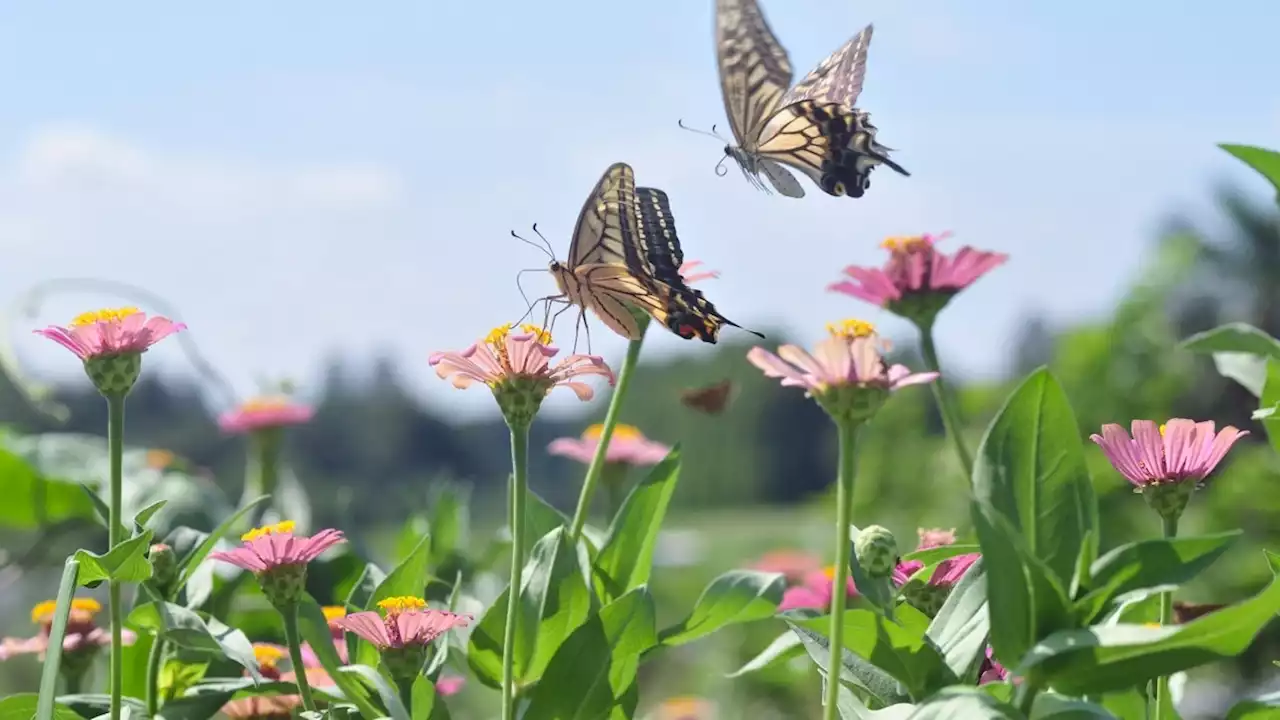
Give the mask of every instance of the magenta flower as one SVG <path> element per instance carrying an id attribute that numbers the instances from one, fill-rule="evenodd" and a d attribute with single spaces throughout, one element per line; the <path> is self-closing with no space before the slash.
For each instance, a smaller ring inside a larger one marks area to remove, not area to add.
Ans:
<path id="1" fill-rule="evenodd" d="M 84 668 L 84 663 L 80 659 L 91 657 L 101 647 L 111 645 L 111 635 L 109 631 L 96 626 L 95 618 L 102 608 L 99 602 L 91 598 L 74 598 L 72 604 L 63 640 L 64 662 L 68 662 L 68 667 Z M 47 650 L 56 607 L 56 600 L 48 600 L 35 605 L 31 613 L 32 622 L 40 628 L 36 636 L 28 638 L 0 638 L 0 662 L 22 654 L 35 654 L 42 660 Z M 127 645 L 132 645 L 137 637 L 133 632 L 126 629 L 122 631 L 122 641 Z"/>
<path id="2" fill-rule="evenodd" d="M 1118 424 L 1107 424 L 1102 427 L 1102 434 L 1091 434 L 1091 440 L 1101 447 L 1111 464 L 1136 487 L 1191 481 L 1200 482 L 1215 469 L 1235 442 L 1249 433 L 1228 425 L 1216 434 L 1214 421 L 1197 422 L 1187 419 L 1176 418 L 1161 426 L 1150 420 L 1134 420 L 1131 425 L 1132 437 Z"/>
<path id="3" fill-rule="evenodd" d="M 646 438 L 640 430 L 633 426 L 619 423 L 615 425 L 606 453 L 605 462 L 633 466 L 652 466 L 663 460 L 671 451 L 670 446 Z M 588 427 L 580 438 L 566 437 L 554 439 L 547 447 L 549 454 L 564 456 L 584 464 L 589 464 L 593 458 L 603 431 L 603 425 L 595 424 Z"/>
<path id="4" fill-rule="evenodd" d="M 1008 678 L 1008 672 L 998 661 L 994 659 L 992 649 L 989 645 L 986 650 L 985 657 L 979 671 L 978 685 L 982 685 L 994 682 L 1002 682 Z"/>
<path id="5" fill-rule="evenodd" d="M 424 647 L 452 628 L 468 626 L 472 616 L 427 608 L 423 599 L 411 597 L 394 597 L 380 601 L 377 605 L 387 613 L 384 617 L 373 611 L 354 613 L 334 621 L 337 625 L 357 635 L 382 650 L 394 649 L 399 650 L 411 647 Z"/>
<path id="6" fill-rule="evenodd" d="M 983 275 L 1006 261 L 1008 255 L 976 250 L 969 246 L 962 247 L 953 257 L 936 251 L 935 244 L 950 234 L 944 233 L 939 236 L 894 237 L 885 240 L 881 246 L 890 251 L 890 256 L 883 268 L 847 267 L 844 272 L 850 279 L 828 285 L 828 290 L 853 296 L 920 323 L 929 323 L 951 298 Z"/>
<path id="7" fill-rule="evenodd" d="M 812 553 L 792 550 L 779 550 L 767 553 L 751 565 L 752 569 L 763 572 L 775 572 L 783 574 L 789 583 L 802 583 L 804 578 L 814 571 L 820 569 L 820 559 Z"/>
<path id="8" fill-rule="evenodd" d="M 283 566 L 308 564 L 334 545 L 344 540 L 343 532 L 333 529 L 323 530 L 311 537 L 293 535 L 295 524 L 292 520 L 276 524 L 255 529 L 243 535 L 241 547 L 228 551 L 212 552 L 209 558 L 227 562 L 248 571 L 260 574 Z"/>
<path id="9" fill-rule="evenodd" d="M 148 319 L 146 314 L 133 307 L 107 309 L 80 314 L 67 326 L 51 326 L 33 332 L 51 339 L 74 353 L 83 361 L 102 356 L 142 353 L 164 338 L 186 328 L 185 324 L 174 322 L 160 315 Z"/>
<path id="10" fill-rule="evenodd" d="M 678 269 L 679 274 L 687 285 L 692 285 L 703 280 L 718 278 L 720 275 L 719 271 L 694 271 L 695 267 L 705 264 L 701 261 L 685 261 Z"/>
<path id="11" fill-rule="evenodd" d="M 446 675 L 442 675 L 435 684 L 436 692 L 442 696 L 451 696 L 460 692 L 465 683 L 465 678 L 461 676 Z"/>
<path id="12" fill-rule="evenodd" d="M 308 406 L 294 403 L 284 397 L 253 398 L 234 410 L 221 415 L 218 421 L 220 429 L 224 432 L 234 434 L 245 434 L 263 430 L 301 424 L 310 421 L 314 414 L 314 409 Z"/>
<path id="13" fill-rule="evenodd" d="M 916 551 L 955 544 L 956 539 L 954 529 L 947 530 L 939 529 L 930 529 L 918 528 L 919 541 Z M 918 560 L 899 562 L 894 572 L 894 582 L 899 585 L 904 584 L 906 579 L 925 566 L 924 563 Z"/>
<path id="14" fill-rule="evenodd" d="M 896 587 L 907 587 L 903 592 L 908 603 L 931 617 L 935 617 L 955 586 L 974 563 L 981 557 L 979 553 L 969 553 L 948 558 L 938 563 L 928 581 L 922 586 L 918 583 L 908 587 L 909 580 L 924 567 L 924 563 L 918 560 L 900 562 L 893 571 L 891 578 Z M 954 544 L 955 540 L 954 530 L 929 529 L 918 529 L 920 543 L 916 550 L 921 550 Z"/>
<path id="15" fill-rule="evenodd" d="M 779 612 L 793 609 L 804 608 L 826 609 L 830 607 L 833 595 L 835 568 L 833 566 L 808 573 L 801 584 L 787 589 L 778 607 Z M 847 578 L 847 597 L 851 598 L 856 597 L 858 593 L 852 578 Z"/>

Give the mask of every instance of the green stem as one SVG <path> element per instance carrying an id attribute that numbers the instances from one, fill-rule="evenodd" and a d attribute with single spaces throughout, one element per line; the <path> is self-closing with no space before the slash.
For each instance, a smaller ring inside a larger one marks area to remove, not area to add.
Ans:
<path id="1" fill-rule="evenodd" d="M 524 561 L 524 535 L 525 505 L 527 494 L 528 427 L 511 427 L 512 481 L 509 491 L 509 516 L 512 538 L 512 550 L 506 619 L 503 639 L 501 703 L 503 720 L 513 720 L 515 716 L 515 703 L 514 650 L 520 602 L 522 569 Z"/>
<path id="2" fill-rule="evenodd" d="M 412 717 L 412 705 L 414 678 L 402 678 L 397 680 L 397 686 L 400 699 L 407 713 Z"/>
<path id="3" fill-rule="evenodd" d="M 296 605 L 281 611 L 286 639 L 295 676 L 295 681 L 298 686 L 305 710 L 316 712 L 316 707 L 305 671 L 305 665 L 301 651 L 301 645 L 298 621 L 298 610 Z"/>
<path id="4" fill-rule="evenodd" d="M 123 474 L 122 469 L 125 398 L 123 394 L 107 395 L 108 413 L 108 440 L 110 460 L 110 490 L 108 528 L 109 533 L 108 548 L 113 549 L 124 540 L 122 501 Z M 109 651 L 110 660 L 109 681 L 110 703 L 109 720 L 119 720 L 121 716 L 123 691 L 123 637 L 124 611 L 122 597 L 122 582 L 113 578 L 109 580 L 109 599 L 112 641 Z"/>
<path id="5" fill-rule="evenodd" d="M 602 481 L 604 486 L 607 517 L 607 520 L 611 527 L 626 497 L 626 484 L 628 473 L 627 466 L 617 463 L 606 463 L 606 467 L 602 475 Z"/>
<path id="6" fill-rule="evenodd" d="M 839 445 L 837 491 L 836 546 L 835 574 L 833 578 L 829 637 L 830 641 L 827 674 L 826 699 L 824 705 L 824 720 L 835 720 L 839 717 L 838 708 L 844 631 L 843 618 L 846 605 L 851 549 L 849 529 L 852 522 L 853 494 L 856 466 L 858 423 L 846 420 L 837 422 Z"/>
<path id="7" fill-rule="evenodd" d="M 597 447 L 586 474 L 575 513 L 572 522 L 570 537 L 575 543 L 581 535 L 591 504 L 592 499 L 604 469 L 607 449 L 617 422 L 644 339 L 644 331 L 647 327 L 647 322 L 642 323 L 640 339 L 630 341 L 626 355 L 621 368 L 618 373 L 616 384 L 606 415 Z"/>
<path id="8" fill-rule="evenodd" d="M 146 702 L 148 717 L 154 717 L 157 713 L 159 706 L 158 681 L 163 659 L 165 641 L 157 634 L 153 640 L 148 659 L 146 683 Z"/>
<path id="9" fill-rule="evenodd" d="M 265 494 L 274 494 L 277 486 L 283 436 L 281 428 L 270 428 L 253 432 L 250 437 L 250 449 L 243 496 L 242 505 Z M 246 517 L 247 529 L 259 527 L 272 502 L 265 502 L 255 507 Z"/>
<path id="10" fill-rule="evenodd" d="M 82 691 L 83 683 L 85 672 L 79 672 L 63 675 L 65 689 L 65 693 L 69 695 L 79 695 Z"/>
<path id="11" fill-rule="evenodd" d="M 1166 702 L 1171 702 L 1169 695 L 1169 679 L 1167 675 L 1161 675 L 1156 681 L 1155 704 L 1153 716 L 1155 720 L 1162 720 L 1164 716 L 1163 710 Z M 1173 601 L 1173 591 L 1168 591 L 1161 594 L 1159 617 L 1160 626 L 1172 625 L 1173 619 L 1172 605 Z M 1171 539 L 1177 536 L 1178 530 L 1178 516 L 1162 516 L 1163 536 L 1167 539 Z"/>
<path id="12" fill-rule="evenodd" d="M 972 456 L 966 445 L 961 433 L 961 427 L 955 405 L 949 393 L 941 372 L 933 336 L 932 323 L 920 326 L 922 352 L 927 368 L 931 371 L 940 373 L 939 377 L 930 385 L 943 422 L 945 431 L 951 441 L 960 460 L 967 482 L 971 479 L 973 468 Z"/>

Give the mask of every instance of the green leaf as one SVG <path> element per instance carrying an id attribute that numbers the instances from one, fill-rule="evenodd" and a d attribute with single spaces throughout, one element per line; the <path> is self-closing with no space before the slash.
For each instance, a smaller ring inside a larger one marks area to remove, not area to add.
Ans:
<path id="1" fill-rule="evenodd" d="M 1067 697 L 1056 693 L 1046 692 L 1036 696 L 1032 709 L 1029 720 L 1115 720 L 1116 716 L 1103 706 L 1077 698 Z"/>
<path id="2" fill-rule="evenodd" d="M 372 688 L 378 695 L 383 705 L 387 710 L 387 715 L 394 720 L 411 720 L 410 716 L 401 699 L 397 688 L 383 675 L 374 668 L 366 665 L 353 664 L 339 669 L 339 674 L 350 677 L 354 676 L 362 680 L 365 685 Z M 378 718 L 385 717 L 379 713 Z"/>
<path id="3" fill-rule="evenodd" d="M 612 710 L 623 701 L 628 690 L 634 685 L 641 654 L 656 644 L 655 611 L 652 597 L 646 587 L 638 587 L 605 606 L 571 634 L 559 648 L 532 694 L 522 720 L 591 720 L 609 717 Z"/>
<path id="4" fill-rule="evenodd" d="M 343 664 L 335 648 L 330 630 L 321 608 L 310 595 L 305 595 L 298 607 L 299 632 L 316 655 L 325 671 L 334 681 L 347 701 L 355 705 L 364 718 L 381 718 L 384 714 L 373 704 L 364 684 L 357 681 L 354 676 L 340 672 Z"/>
<path id="5" fill-rule="evenodd" d="M 169 500 L 159 500 L 143 509 L 136 514 L 133 519 L 133 524 L 135 529 L 134 534 L 138 534 L 142 532 L 149 520 L 167 504 Z"/>
<path id="6" fill-rule="evenodd" d="M 1263 356 L 1240 352 L 1214 352 L 1212 358 L 1215 368 L 1219 374 L 1225 378 L 1235 381 L 1256 397 L 1260 397 L 1265 385 L 1267 372 L 1267 358 Z"/>
<path id="7" fill-rule="evenodd" d="M 367 604 L 361 609 L 368 610 L 375 610 L 378 602 L 392 597 L 407 596 L 422 598 L 431 576 L 429 569 L 431 546 L 431 538 L 429 534 L 421 537 L 417 545 L 409 555 L 387 575 L 374 591 Z M 377 667 L 379 656 L 378 649 L 368 642 L 360 642 L 353 663 Z"/>
<path id="8" fill-rule="evenodd" d="M 1280 153 L 1270 150 L 1253 146 L 1223 143 L 1218 146 L 1243 162 L 1260 174 L 1276 189 L 1280 201 Z"/>
<path id="9" fill-rule="evenodd" d="M 762 651 L 736 671 L 728 674 L 726 678 L 733 678 L 761 670 L 779 663 L 784 662 L 800 655 L 804 650 L 799 636 L 793 632 L 787 631 L 778 636 Z"/>
<path id="10" fill-rule="evenodd" d="M 251 644 L 243 632 L 227 626 L 217 619 L 172 603 L 158 603 L 152 602 L 137 607 L 129 614 L 127 625 L 159 633 L 161 637 L 179 647 L 216 657 L 224 657 L 244 667 L 253 678 L 261 680 L 256 659 Z"/>
<path id="11" fill-rule="evenodd" d="M 263 495 L 251 501 L 225 519 L 188 554 L 184 557 L 180 555 L 178 580 L 175 586 L 175 593 L 186 585 L 199 565 L 215 547 L 217 542 L 239 525 L 241 519 L 253 509 L 270 498 L 270 495 Z"/>
<path id="12" fill-rule="evenodd" d="M 251 678 L 220 678 L 215 680 L 198 683 L 184 695 L 166 700 L 156 716 L 157 720 L 207 720 L 217 714 L 221 707 L 235 697 L 297 694 L 297 686 L 291 682 L 266 682 L 256 685 Z M 322 692 L 317 688 L 313 688 L 313 692 Z"/>
<path id="13" fill-rule="evenodd" d="M 146 556 L 150 544 L 152 532 L 147 530 L 141 534 L 121 542 L 104 555 L 99 555 L 82 549 L 75 552 L 74 557 L 80 564 L 79 583 L 87 587 L 95 587 L 102 582 L 114 579 L 122 582 L 137 583 L 150 579 L 152 572 L 151 566 Z"/>
<path id="14" fill-rule="evenodd" d="M 909 700 L 906 687 L 887 672 L 868 661 L 854 654 L 847 648 L 841 648 L 841 667 L 839 678 L 842 683 L 852 683 L 873 697 L 882 705 L 891 705 Z M 830 641 L 826 631 L 818 631 L 798 624 L 799 619 L 783 617 L 789 627 L 801 640 L 807 653 L 817 666 L 823 678 L 829 680 Z"/>
<path id="15" fill-rule="evenodd" d="M 449 713 L 445 704 L 437 701 L 439 697 L 435 685 L 425 676 L 418 676 L 414 681 L 411 692 L 411 708 L 412 720 L 449 720 Z"/>
<path id="16" fill-rule="evenodd" d="M 36 693 L 21 693 L 6 697 L 0 701 L 0 720 L 34 720 L 82 720 L 80 715 L 73 709 L 63 704 L 53 704 L 51 695 L 50 700 L 42 703 Z"/>
<path id="17" fill-rule="evenodd" d="M 1245 700 L 1234 704 L 1228 714 L 1225 720 L 1272 720 L 1280 715 L 1280 710 L 1276 706 L 1254 700 Z"/>
<path id="18" fill-rule="evenodd" d="M 936 690 L 957 682 L 957 678 L 947 666 L 942 656 L 925 634 L 930 620 L 923 613 L 908 605 L 900 607 L 895 622 L 872 610 L 848 610 L 843 615 L 844 648 L 886 672 L 902 684 L 912 700 L 922 700 Z M 805 627 L 816 633 L 826 634 L 829 630 L 831 617 L 824 616 L 797 621 L 793 624 Z"/>
<path id="19" fill-rule="evenodd" d="M 566 527 L 570 524 L 571 520 L 535 492 L 531 490 L 528 493 L 528 502 L 526 503 L 524 547 L 529 548 L 557 528 Z"/>
<path id="20" fill-rule="evenodd" d="M 710 583 L 697 600 L 689 616 L 677 625 L 663 630 L 659 636 L 662 644 L 668 646 L 682 645 L 709 634 L 727 625 L 750 622 L 774 616 L 785 589 L 785 578 L 782 574 L 742 570 L 733 570 L 719 576 Z"/>
<path id="21" fill-rule="evenodd" d="M 1263 550 L 1264 554 L 1274 575 L 1280 574 L 1280 555 L 1269 550 Z"/>
<path id="22" fill-rule="evenodd" d="M 432 499 L 431 512 L 429 526 L 432 539 L 432 563 L 434 568 L 446 562 L 453 554 L 466 549 L 470 541 L 468 498 L 467 488 L 451 484 L 442 484 L 437 486 Z"/>
<path id="23" fill-rule="evenodd" d="M 1262 330 L 1246 323 L 1232 322 L 1195 334 L 1183 341 L 1180 345 L 1183 349 L 1204 354 L 1224 352 L 1235 352 L 1280 359 L 1280 342 Z"/>
<path id="24" fill-rule="evenodd" d="M 1266 379 L 1260 397 L 1260 414 L 1263 409 L 1272 411 L 1260 418 L 1255 413 L 1255 419 L 1260 419 L 1268 437 L 1269 442 L 1274 451 L 1280 452 L 1280 417 L 1275 411 L 1280 405 L 1280 360 L 1268 358 L 1266 362 Z"/>
<path id="25" fill-rule="evenodd" d="M 1082 694 L 1124 690 L 1160 676 L 1186 670 L 1243 652 L 1257 634 L 1280 609 L 1280 580 L 1274 580 L 1261 593 L 1243 602 L 1214 612 L 1182 625 L 1155 627 L 1132 625 L 1099 626 L 1056 633 L 1033 647 L 1016 672 L 1020 675 L 1032 670 L 1055 690 L 1067 694 Z"/>
<path id="26" fill-rule="evenodd" d="M 908 716 L 909 720 L 954 720 L 959 717 L 968 720 L 1017 720 L 1022 717 L 1013 707 L 1000 702 L 990 695 L 976 688 L 953 688 L 944 689 L 918 705 L 913 713 Z"/>
<path id="27" fill-rule="evenodd" d="M 980 557 L 966 572 L 960 582 L 956 584 L 942 607 L 929 625 L 926 635 L 937 647 L 950 671 L 962 682 L 976 681 L 979 668 L 984 657 L 989 633 L 989 613 L 987 599 L 987 584 L 983 561 Z"/>
<path id="28" fill-rule="evenodd" d="M 1084 622 L 1088 623 L 1098 617 L 1116 597 L 1139 590 L 1146 590 L 1166 586 L 1176 586 L 1186 583 L 1215 561 L 1243 534 L 1241 530 L 1212 535 L 1166 539 L 1154 539 L 1125 544 L 1114 549 L 1095 562 L 1090 570 L 1092 581 L 1090 591 L 1074 604 Z"/>
<path id="29" fill-rule="evenodd" d="M 78 718 L 92 718 L 100 720 L 108 715 L 110 706 L 110 696 L 104 693 L 99 694 L 72 694 L 59 696 L 58 701 L 60 705 L 70 708 L 77 713 Z M 122 700 L 122 717 L 146 718 L 146 713 L 145 703 L 133 697 L 125 696 Z M 30 716 L 26 716 L 25 720 L 30 720 Z"/>
<path id="30" fill-rule="evenodd" d="M 1101 697 L 1101 704 L 1116 717 L 1124 719 L 1133 718 L 1146 718 L 1148 702 L 1145 685 L 1143 688 L 1131 688 L 1122 692 L 1104 693 Z M 1171 720 L 1177 720 L 1175 715 Z"/>
<path id="31" fill-rule="evenodd" d="M 585 621 L 594 609 L 595 599 L 589 585 L 589 564 L 584 543 L 574 546 L 565 527 L 557 526 L 535 544 L 529 561 L 522 570 L 522 586 L 519 593 L 520 606 L 515 637 L 515 675 L 520 685 L 528 685 L 537 681 L 564 640 Z M 487 610 L 471 634 L 467 660 L 481 682 L 500 688 L 502 657 L 502 640 L 510 588 L 507 588 Z"/>
<path id="32" fill-rule="evenodd" d="M 93 504 L 76 482 L 68 482 L 42 475 L 36 467 L 19 453 L 12 452 L 9 447 L 0 448 L 0 477 L 4 478 L 5 501 L 0 504 L 0 527 L 23 531 L 40 529 L 54 524 L 75 521 L 92 521 L 96 518 Z M 0 434 L 0 440 L 8 444 L 13 439 Z"/>
<path id="33" fill-rule="evenodd" d="M 973 474 L 974 497 L 1000 512 L 1023 537 L 1027 549 L 1044 563 L 1062 583 L 1071 578 L 1086 534 L 1098 527 L 1097 506 L 1074 413 L 1058 381 L 1044 368 L 1032 373 L 1011 395 L 1004 407 L 990 425 L 978 451 Z M 988 544 L 982 542 L 984 554 Z"/>
<path id="34" fill-rule="evenodd" d="M 841 720 L 907 720 L 915 710 L 916 706 L 909 703 L 897 703 L 878 710 L 871 710 L 846 686 L 842 685 L 838 690 L 837 709 Z"/>
<path id="35" fill-rule="evenodd" d="M 648 582 L 651 570 L 654 550 L 667 508 L 677 485 L 681 464 L 680 448 L 678 444 L 626 497 L 609 530 L 608 536 L 596 559 L 595 568 L 603 586 L 601 600 L 612 600 Z"/>
<path id="36" fill-rule="evenodd" d="M 68 619 L 77 585 L 79 565 L 75 559 L 69 559 L 65 562 L 59 585 L 53 621 L 50 629 L 48 647 L 43 664 L 38 705 L 36 709 L 36 720 L 51 720 L 55 714 L 55 702 L 63 644 Z M 4 705 L 0 705 L 1 712 Z"/>

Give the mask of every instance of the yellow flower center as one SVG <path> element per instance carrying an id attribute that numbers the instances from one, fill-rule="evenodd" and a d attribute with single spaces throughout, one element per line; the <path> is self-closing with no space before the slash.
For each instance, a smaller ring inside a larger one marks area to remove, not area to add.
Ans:
<path id="1" fill-rule="evenodd" d="M 326 621 L 332 622 L 334 620 L 343 618 L 347 615 L 347 611 L 345 607 L 341 606 L 325 606 L 321 608 Z"/>
<path id="2" fill-rule="evenodd" d="M 252 646 L 255 658 L 260 667 L 270 669 L 274 669 L 278 661 L 285 657 L 285 651 L 281 648 L 271 645 L 256 643 Z"/>
<path id="3" fill-rule="evenodd" d="M 508 323 L 496 327 L 486 335 L 484 342 L 501 354 L 505 354 L 506 344 L 506 339 L 512 331 L 513 326 Z M 548 331 L 532 324 L 521 324 L 520 330 L 528 334 L 532 334 L 537 342 L 543 345 L 551 345 L 552 337 Z"/>
<path id="4" fill-rule="evenodd" d="M 1165 436 L 1166 432 L 1166 424 L 1161 424 L 1158 429 L 1161 436 Z"/>
<path id="5" fill-rule="evenodd" d="M 74 318 L 69 325 L 73 327 L 87 326 L 100 322 L 119 322 L 128 317 L 140 313 L 140 309 L 131 306 L 122 308 L 104 309 L 82 313 Z"/>
<path id="6" fill-rule="evenodd" d="M 31 611 L 32 622 L 36 624 L 50 624 L 54 617 L 57 605 L 56 600 L 49 600 L 36 604 Z M 91 598 L 77 598 L 72 600 L 71 607 L 71 614 L 79 613 L 88 616 L 85 620 L 91 620 L 102 608 L 99 602 Z"/>
<path id="7" fill-rule="evenodd" d="M 706 702 L 700 698 L 693 696 L 679 696 L 665 699 L 660 706 L 664 717 L 699 717 L 706 707 Z"/>
<path id="8" fill-rule="evenodd" d="M 881 247 L 895 254 L 904 253 L 910 253 L 928 247 L 929 243 L 926 241 L 924 236 L 896 236 L 887 238 L 881 243 Z"/>
<path id="9" fill-rule="evenodd" d="M 147 467 L 157 470 L 163 470 L 172 465 L 175 459 L 175 454 L 169 451 L 160 449 L 151 449 L 146 452 L 145 460 Z"/>
<path id="10" fill-rule="evenodd" d="M 270 397 L 259 397 L 248 400 L 239 407 L 242 412 L 254 412 L 268 410 L 275 410 L 285 408 L 291 404 L 288 398 L 277 396 Z"/>
<path id="11" fill-rule="evenodd" d="M 411 596 L 398 596 L 389 598 L 379 601 L 377 604 L 379 608 L 385 611 L 388 615 L 392 615 L 408 611 L 418 611 L 426 609 L 426 603 L 423 599 Z"/>
<path id="12" fill-rule="evenodd" d="M 612 438 L 623 440 L 641 440 L 645 437 L 641 431 L 636 427 L 628 424 L 619 423 L 615 425 Z M 585 440 L 599 440 L 603 432 L 603 424 L 593 424 L 583 432 L 582 437 Z"/>
<path id="13" fill-rule="evenodd" d="M 296 524 L 294 521 L 285 521 L 274 524 L 254 529 L 242 535 L 241 539 L 246 542 L 249 542 L 262 537 L 275 534 L 283 534 L 292 533 Z"/>
<path id="14" fill-rule="evenodd" d="M 836 569 L 835 565 L 830 565 L 822 569 L 823 574 L 827 577 L 828 580 L 834 580 Z"/>
<path id="15" fill-rule="evenodd" d="M 871 337 L 877 334 L 874 324 L 860 320 L 854 319 L 847 319 L 837 323 L 829 323 L 826 328 L 832 336 L 839 337 L 843 337 L 851 340 L 855 338 L 864 337 Z"/>

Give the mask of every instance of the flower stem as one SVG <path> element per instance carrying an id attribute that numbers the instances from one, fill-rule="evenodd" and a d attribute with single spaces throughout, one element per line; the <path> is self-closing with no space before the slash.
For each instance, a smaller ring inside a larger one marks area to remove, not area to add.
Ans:
<path id="1" fill-rule="evenodd" d="M 305 671 L 305 665 L 301 651 L 300 633 L 298 623 L 298 607 L 294 605 L 286 609 L 281 609 L 286 641 L 288 645 L 296 682 L 305 710 L 316 712 L 316 707 Z"/>
<path id="2" fill-rule="evenodd" d="M 522 427 L 511 427 L 512 481 L 509 491 L 509 518 L 512 537 L 511 562 L 507 609 L 503 640 L 501 704 L 503 720 L 513 720 L 515 716 L 515 704 L 514 649 L 520 602 L 522 569 L 524 561 L 524 525 L 527 490 L 528 426 Z"/>
<path id="3" fill-rule="evenodd" d="M 77 672 L 63 675 L 65 691 L 66 695 L 76 695 L 81 694 L 85 672 Z"/>
<path id="4" fill-rule="evenodd" d="M 413 687 L 416 678 L 399 678 L 396 682 L 401 703 L 412 718 L 412 709 Z"/>
<path id="5" fill-rule="evenodd" d="M 836 546 L 835 570 L 832 588 L 830 638 L 826 694 L 824 706 L 824 720 L 835 720 L 839 717 L 838 705 L 842 660 L 844 626 L 843 617 L 846 605 L 851 549 L 849 530 L 852 520 L 853 495 L 856 466 L 858 423 L 844 420 L 837 422 L 839 445 L 837 489 Z"/>
<path id="6" fill-rule="evenodd" d="M 1169 679 L 1167 675 L 1163 675 L 1157 678 L 1155 696 L 1155 707 L 1152 716 L 1155 720 L 1163 720 L 1164 716 L 1163 709 L 1166 702 L 1171 702 L 1169 695 Z M 1168 591 L 1161 594 L 1159 616 L 1159 622 L 1161 626 L 1167 626 L 1173 622 L 1172 604 L 1173 600 L 1173 591 Z M 1164 538 L 1171 539 L 1177 536 L 1178 528 L 1178 517 L 1171 514 L 1167 516 L 1162 515 L 1163 533 Z"/>
<path id="7" fill-rule="evenodd" d="M 125 405 L 125 394 L 113 394 L 105 396 L 108 406 L 108 439 L 110 462 L 110 490 L 108 528 L 109 550 L 114 548 L 124 540 L 122 501 L 123 474 L 122 470 Z M 110 720 L 119 720 L 122 712 L 123 682 L 123 629 L 124 611 L 122 597 L 122 583 L 113 577 L 109 582 L 109 599 L 112 643 L 109 650 L 110 664 L 109 677 L 110 707 L 109 714 Z"/>
<path id="8" fill-rule="evenodd" d="M 282 440 L 282 432 L 280 428 L 269 428 L 253 432 L 250 438 L 250 449 L 242 502 L 242 506 L 262 495 L 275 493 L 278 479 Z M 247 529 L 259 527 L 272 502 L 264 502 L 255 507 L 246 517 Z"/>
<path id="9" fill-rule="evenodd" d="M 609 443 L 619 418 L 620 410 L 626 395 L 634 369 L 637 363 L 644 338 L 643 330 L 647 328 L 647 321 L 643 326 L 640 338 L 630 341 L 624 361 L 618 374 L 615 388 L 605 418 L 595 453 L 586 473 L 576 510 L 572 522 L 570 537 L 575 543 L 581 535 L 591 504 L 592 499 L 605 467 L 605 459 Z"/>
<path id="10" fill-rule="evenodd" d="M 148 716 L 153 717 L 157 714 L 159 706 L 158 681 L 164 653 L 165 640 L 157 633 L 153 640 L 148 659 L 146 683 L 146 703 Z"/>
<path id="11" fill-rule="evenodd" d="M 930 385 L 943 422 L 945 431 L 951 440 L 964 471 L 966 482 L 972 477 L 973 463 L 972 455 L 966 445 L 961 433 L 961 427 L 956 409 L 942 375 L 934 341 L 932 323 L 920 326 L 922 352 L 927 368 L 931 371 L 940 373 L 939 377 Z"/>

